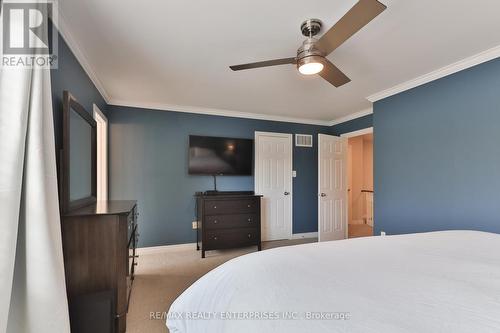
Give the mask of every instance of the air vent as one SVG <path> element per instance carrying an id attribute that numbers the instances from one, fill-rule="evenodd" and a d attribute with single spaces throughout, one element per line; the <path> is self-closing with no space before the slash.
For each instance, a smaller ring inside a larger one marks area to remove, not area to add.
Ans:
<path id="1" fill-rule="evenodd" d="M 313 145 L 313 139 L 312 135 L 300 134 L 296 134 L 295 137 L 295 146 L 300 147 L 312 147 Z"/>

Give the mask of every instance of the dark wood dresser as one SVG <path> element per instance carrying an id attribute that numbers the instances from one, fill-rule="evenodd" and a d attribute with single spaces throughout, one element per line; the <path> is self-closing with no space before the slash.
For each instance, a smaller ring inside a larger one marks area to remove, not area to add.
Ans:
<path id="1" fill-rule="evenodd" d="M 135 251 L 138 239 L 137 224 L 137 207 L 135 201 L 98 201 L 91 205 L 70 211 L 62 216 L 62 234 L 67 293 L 69 302 L 72 333 L 87 332 L 117 332 L 121 333 L 126 331 L 126 317 L 131 291 L 137 257 Z M 92 308 L 102 308 L 104 303 L 110 309 L 110 315 L 99 322 L 93 319 Z M 102 304 L 104 295 L 109 295 L 108 299 Z"/>
<path id="2" fill-rule="evenodd" d="M 261 251 L 261 227 L 260 220 L 261 214 L 260 210 L 261 196 L 257 195 L 227 195 L 223 194 L 213 195 L 196 194 L 195 196 L 196 200 L 197 222 L 197 249 L 201 251 L 202 258 L 205 258 L 205 251 L 232 248 L 243 247 L 255 245 Z"/>

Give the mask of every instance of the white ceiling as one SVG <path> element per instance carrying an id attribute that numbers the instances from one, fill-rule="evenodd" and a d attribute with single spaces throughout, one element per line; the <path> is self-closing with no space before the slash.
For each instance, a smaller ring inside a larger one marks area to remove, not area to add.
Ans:
<path id="1" fill-rule="evenodd" d="M 500 0 L 381 0 L 389 8 L 329 56 L 330 60 L 346 73 L 353 81 L 342 87 L 336 89 L 318 76 L 310 77 L 301 76 L 292 65 L 279 66 L 232 73 L 228 65 L 294 56 L 303 39 L 300 30 L 301 21 L 308 18 L 320 18 L 328 29 L 353 6 L 356 0 L 309 0 L 305 1 L 275 0 L 248 0 L 244 1 L 224 0 L 199 1 L 189 0 L 64 0 L 59 3 L 67 35 L 76 42 L 89 70 L 94 73 L 112 104 L 154 106 L 184 110 L 214 109 L 325 121 L 341 118 L 368 108 L 372 105 L 366 97 L 496 46 L 500 44 Z"/>

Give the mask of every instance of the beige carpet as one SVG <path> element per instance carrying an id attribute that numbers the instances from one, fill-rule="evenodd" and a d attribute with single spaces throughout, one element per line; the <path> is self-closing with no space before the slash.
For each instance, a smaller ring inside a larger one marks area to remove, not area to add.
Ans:
<path id="1" fill-rule="evenodd" d="M 161 313 L 168 311 L 170 304 L 188 287 L 199 278 L 217 266 L 235 257 L 255 251 L 255 247 L 240 249 L 220 251 L 207 251 L 205 260 L 200 258 L 200 252 L 195 250 L 195 245 L 180 245 L 159 249 L 149 249 L 141 250 L 131 297 L 127 319 L 127 333 L 145 333 L 168 332 Z M 316 242 L 316 238 L 306 239 L 263 242 L 263 250 L 276 247 Z"/>
<path id="2" fill-rule="evenodd" d="M 351 238 L 373 236 L 373 228 L 370 226 L 366 224 L 349 224 L 348 227 L 348 237 Z"/>

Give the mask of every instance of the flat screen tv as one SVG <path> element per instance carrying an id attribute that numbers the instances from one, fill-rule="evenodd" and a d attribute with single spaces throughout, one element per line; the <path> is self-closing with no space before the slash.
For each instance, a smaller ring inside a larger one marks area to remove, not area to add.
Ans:
<path id="1" fill-rule="evenodd" d="M 199 136 L 189 135 L 189 174 L 194 175 L 252 175 L 253 157 L 253 140 L 249 139 L 227 138 L 217 137 Z"/>

